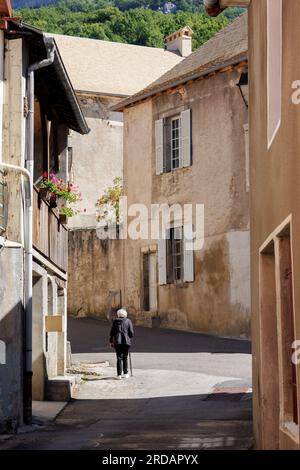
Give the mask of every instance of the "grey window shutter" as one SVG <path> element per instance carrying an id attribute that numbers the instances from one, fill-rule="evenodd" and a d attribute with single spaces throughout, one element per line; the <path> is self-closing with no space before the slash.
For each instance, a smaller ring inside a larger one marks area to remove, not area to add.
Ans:
<path id="1" fill-rule="evenodd" d="M 191 133 L 191 110 L 190 109 L 183 111 L 181 114 L 181 136 L 182 158 L 182 165 L 183 167 L 187 167 L 191 165 L 192 163 L 192 156 Z"/>
<path id="2" fill-rule="evenodd" d="M 166 252 L 166 248 L 167 240 L 162 238 L 162 234 L 161 237 L 158 241 L 158 259 L 159 279 L 159 285 L 163 285 L 167 284 L 167 279 Z"/>
<path id="3" fill-rule="evenodd" d="M 155 139 L 156 161 L 156 174 L 159 175 L 163 173 L 164 167 L 164 137 L 163 139 L 164 133 L 164 126 L 163 119 L 158 119 L 160 120 L 155 121 Z"/>
<path id="4" fill-rule="evenodd" d="M 184 249 L 183 272 L 184 282 L 194 282 L 194 259 L 193 240 L 193 226 L 191 225 L 186 225 L 184 228 Z"/>

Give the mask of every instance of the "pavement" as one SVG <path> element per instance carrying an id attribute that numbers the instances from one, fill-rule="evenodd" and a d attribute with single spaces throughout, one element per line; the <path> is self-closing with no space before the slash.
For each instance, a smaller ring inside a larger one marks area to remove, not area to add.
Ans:
<path id="1" fill-rule="evenodd" d="M 128 379 L 116 380 L 115 356 L 108 344 L 110 324 L 92 319 L 70 319 L 68 328 L 73 360 L 72 372 L 82 373 L 82 383 L 75 393 L 74 400 L 61 410 L 56 419 L 37 431 L 15 436 L 8 440 L 0 441 L 0 449 L 79 450 L 93 449 L 112 450 L 225 449 L 248 449 L 252 447 L 251 354 L 250 342 L 243 340 L 235 340 L 199 334 L 159 329 L 136 328 L 132 354 L 133 376 Z"/>
<path id="2" fill-rule="evenodd" d="M 66 406 L 67 402 L 35 401 L 32 402 L 32 407 L 33 421 L 40 424 L 48 423 L 55 420 L 56 418 Z"/>

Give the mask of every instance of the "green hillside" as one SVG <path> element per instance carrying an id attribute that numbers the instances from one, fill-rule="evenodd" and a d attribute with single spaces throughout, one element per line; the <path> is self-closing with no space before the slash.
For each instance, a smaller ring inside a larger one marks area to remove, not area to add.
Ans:
<path id="1" fill-rule="evenodd" d="M 156 47 L 163 47 L 164 37 L 179 28 L 188 25 L 194 30 L 193 43 L 193 49 L 197 48 L 222 28 L 227 25 L 229 21 L 241 13 L 241 9 L 229 9 L 226 13 L 215 19 L 211 19 L 204 13 L 202 2 L 198 0 L 174 0 L 177 9 L 175 13 L 164 14 L 162 10 L 166 2 L 158 0 L 101 0 L 63 0 L 54 5 L 32 9 L 28 8 L 17 10 L 17 14 L 22 16 L 25 22 L 49 32 L 128 43 Z"/>

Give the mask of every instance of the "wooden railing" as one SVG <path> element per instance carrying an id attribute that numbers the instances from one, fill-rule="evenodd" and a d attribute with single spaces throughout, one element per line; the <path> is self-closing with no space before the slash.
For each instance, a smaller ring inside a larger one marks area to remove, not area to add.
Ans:
<path id="1" fill-rule="evenodd" d="M 40 197 L 38 190 L 34 187 L 33 196 L 33 245 L 36 250 L 60 269 L 65 272 L 67 272 L 68 237 L 68 232 L 65 226 L 60 222 L 59 218 L 49 206 L 50 205 Z"/>

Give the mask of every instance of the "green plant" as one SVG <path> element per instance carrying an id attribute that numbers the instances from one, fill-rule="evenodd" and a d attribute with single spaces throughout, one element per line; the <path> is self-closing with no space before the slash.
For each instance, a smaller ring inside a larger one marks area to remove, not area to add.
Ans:
<path id="1" fill-rule="evenodd" d="M 124 193 L 123 186 L 123 182 L 121 177 L 116 177 L 113 181 L 113 185 L 107 188 L 102 196 L 98 200 L 96 204 L 97 214 L 97 221 L 99 222 L 103 220 L 108 223 L 113 221 L 118 224 L 120 221 L 120 199 Z"/>
<path id="2" fill-rule="evenodd" d="M 76 210 L 71 207 L 62 205 L 59 209 L 59 214 L 65 216 L 69 218 L 73 217 L 79 214 L 80 212 L 80 210 Z"/>
<path id="3" fill-rule="evenodd" d="M 62 200 L 66 202 L 66 204 L 62 203 L 59 208 L 59 213 L 68 217 L 73 217 L 82 211 L 74 206 L 77 202 L 82 201 L 82 194 L 80 191 L 78 186 L 76 186 L 72 183 L 65 183 L 62 179 L 58 178 L 53 172 L 49 176 L 46 171 L 43 175 L 43 179 L 40 188 L 46 188 L 49 192 L 51 198 L 55 197 Z M 84 208 L 84 212 L 86 211 Z"/>
<path id="4" fill-rule="evenodd" d="M 79 187 L 74 185 L 73 183 L 66 183 L 61 179 L 54 174 L 53 173 L 49 175 L 45 172 L 43 176 L 43 180 L 41 184 L 41 188 L 47 188 L 51 193 L 59 198 L 65 199 L 68 203 L 75 203 L 82 200 L 82 194 L 79 190 Z"/>

